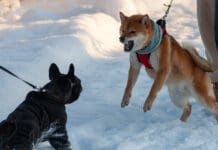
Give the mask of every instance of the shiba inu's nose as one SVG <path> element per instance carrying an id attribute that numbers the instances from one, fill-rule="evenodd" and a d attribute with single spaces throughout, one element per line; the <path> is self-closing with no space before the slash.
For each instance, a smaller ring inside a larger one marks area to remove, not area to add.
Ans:
<path id="1" fill-rule="evenodd" d="M 121 43 L 124 43 L 125 39 L 124 35 L 123 37 L 122 35 L 119 39 Z"/>

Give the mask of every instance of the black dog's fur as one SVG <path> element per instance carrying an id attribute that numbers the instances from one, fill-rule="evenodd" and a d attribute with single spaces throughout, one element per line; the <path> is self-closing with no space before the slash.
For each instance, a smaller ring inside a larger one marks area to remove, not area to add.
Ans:
<path id="1" fill-rule="evenodd" d="M 43 91 L 33 91 L 29 92 L 26 98 L 23 103 L 18 106 L 8 117 L 7 119 L 0 123 L 0 150 L 32 150 L 33 146 L 42 135 L 43 132 L 47 130 L 53 125 L 54 127 L 52 132 L 43 139 L 44 141 L 46 140 L 57 150 L 70 150 L 71 148 L 66 129 L 67 116 L 65 108 L 65 104 L 71 103 L 77 100 L 82 90 L 81 82 L 79 78 L 74 75 L 74 66 L 71 64 L 67 75 L 61 74 L 56 64 L 51 64 L 49 71 L 49 77 L 51 81 L 43 87 Z"/>

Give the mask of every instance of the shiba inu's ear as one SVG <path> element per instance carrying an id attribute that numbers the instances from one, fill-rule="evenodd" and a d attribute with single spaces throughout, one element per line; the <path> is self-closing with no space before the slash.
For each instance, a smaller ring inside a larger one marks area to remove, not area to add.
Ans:
<path id="1" fill-rule="evenodd" d="M 149 24 L 150 20 L 149 16 L 147 14 L 145 15 L 144 16 L 142 20 L 142 24 L 147 25 Z"/>
<path id="2" fill-rule="evenodd" d="M 128 17 L 123 14 L 125 13 L 120 12 L 120 18 L 121 22 L 124 22 L 127 18 Z"/>
<path id="3" fill-rule="evenodd" d="M 68 72 L 68 76 L 74 76 L 75 69 L 73 64 L 70 64 L 69 71 Z"/>
<path id="4" fill-rule="evenodd" d="M 0 137 L 6 137 L 11 136 L 14 131 L 15 131 L 16 127 L 16 125 L 14 123 L 6 122 L 3 121 L 0 125 Z"/>
<path id="5" fill-rule="evenodd" d="M 60 72 L 56 64 L 54 63 L 53 62 L 50 66 L 49 71 L 49 79 L 52 80 L 56 79 L 60 74 Z"/>

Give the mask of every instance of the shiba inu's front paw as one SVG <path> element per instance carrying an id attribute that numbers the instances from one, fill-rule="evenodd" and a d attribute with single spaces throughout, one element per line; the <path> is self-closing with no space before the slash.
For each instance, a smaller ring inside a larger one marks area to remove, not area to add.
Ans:
<path id="1" fill-rule="evenodd" d="M 121 107 L 123 108 L 127 106 L 128 106 L 130 99 L 129 97 L 124 97 L 121 103 Z"/>
<path id="2" fill-rule="evenodd" d="M 146 112 L 150 110 L 152 106 L 152 101 L 150 100 L 146 100 L 144 104 L 143 110 L 145 111 L 143 112 Z"/>
<path id="3" fill-rule="evenodd" d="M 126 106 L 128 106 L 129 102 L 129 98 L 125 99 L 123 99 L 121 103 L 121 107 L 124 108 Z"/>
<path id="4" fill-rule="evenodd" d="M 126 105 L 127 107 L 130 101 L 131 94 L 127 94 L 125 93 L 122 100 L 121 105 L 122 108 L 126 107 Z"/>

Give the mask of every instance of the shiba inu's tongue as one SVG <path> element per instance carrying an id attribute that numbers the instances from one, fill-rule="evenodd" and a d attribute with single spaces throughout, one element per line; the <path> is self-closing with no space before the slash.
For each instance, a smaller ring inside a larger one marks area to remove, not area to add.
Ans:
<path id="1" fill-rule="evenodd" d="M 134 43 L 133 41 L 128 41 L 128 42 L 124 44 L 124 50 L 127 52 L 131 51 L 132 47 L 133 49 Z"/>

